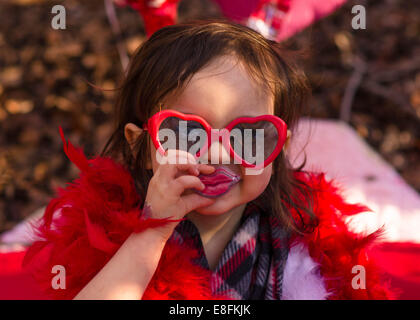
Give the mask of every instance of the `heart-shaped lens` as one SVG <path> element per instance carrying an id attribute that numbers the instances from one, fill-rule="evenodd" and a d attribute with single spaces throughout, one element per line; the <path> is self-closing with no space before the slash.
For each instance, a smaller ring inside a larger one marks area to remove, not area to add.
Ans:
<path id="1" fill-rule="evenodd" d="M 230 144 L 237 156 L 238 156 L 244 160 L 249 164 L 258 165 L 264 162 L 274 151 L 278 142 L 279 134 L 276 127 L 272 122 L 265 120 L 261 120 L 253 123 L 241 122 L 237 124 L 231 129 L 230 136 Z"/>
<path id="2" fill-rule="evenodd" d="M 169 117 L 163 120 L 159 127 L 158 138 L 161 145 L 164 150 L 173 149 L 186 151 L 194 155 L 207 143 L 207 134 L 203 125 L 196 121 L 190 120 L 186 120 L 173 116 L 174 117 Z"/>

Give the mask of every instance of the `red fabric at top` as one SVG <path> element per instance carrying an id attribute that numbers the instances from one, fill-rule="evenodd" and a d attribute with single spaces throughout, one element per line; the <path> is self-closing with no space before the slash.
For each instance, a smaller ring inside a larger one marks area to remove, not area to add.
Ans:
<path id="1" fill-rule="evenodd" d="M 237 22 L 241 22 L 249 17 L 254 10 L 258 7 L 260 0 L 228 0 L 230 1 L 222 0 L 212 0 L 218 4 L 225 17 Z"/>

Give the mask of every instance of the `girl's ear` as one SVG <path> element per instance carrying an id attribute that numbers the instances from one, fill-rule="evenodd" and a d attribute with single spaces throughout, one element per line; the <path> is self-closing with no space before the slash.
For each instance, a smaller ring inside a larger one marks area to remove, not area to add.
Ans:
<path id="1" fill-rule="evenodd" d="M 135 143 L 139 137 L 143 132 L 143 129 L 140 128 L 136 125 L 132 123 L 127 123 L 125 126 L 124 130 L 124 134 L 127 141 L 129 145 L 132 152 L 134 152 L 134 149 Z"/>
<path id="2" fill-rule="evenodd" d="M 132 123 L 127 123 L 124 128 L 124 134 L 127 141 L 129 145 L 134 157 L 136 158 L 137 156 L 136 150 L 134 150 L 135 144 L 140 135 L 144 133 L 144 130 L 136 125 Z M 146 163 L 146 169 L 152 169 L 152 164 L 149 157 L 148 161 Z"/>

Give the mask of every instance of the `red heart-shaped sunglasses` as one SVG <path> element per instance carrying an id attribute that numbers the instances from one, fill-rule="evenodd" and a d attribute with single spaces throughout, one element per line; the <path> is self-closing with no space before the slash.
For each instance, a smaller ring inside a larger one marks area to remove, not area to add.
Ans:
<path id="1" fill-rule="evenodd" d="M 201 116 L 186 114 L 172 110 L 164 110 L 155 114 L 144 124 L 143 129 L 149 132 L 155 147 L 163 156 L 166 149 L 186 150 L 198 158 L 207 151 L 213 142 L 221 140 L 224 147 L 229 153 L 236 163 L 251 168 L 259 169 L 268 165 L 278 156 L 282 149 L 287 137 L 287 124 L 280 118 L 273 115 L 263 115 L 255 117 L 241 117 L 233 120 L 223 129 L 213 129 Z"/>

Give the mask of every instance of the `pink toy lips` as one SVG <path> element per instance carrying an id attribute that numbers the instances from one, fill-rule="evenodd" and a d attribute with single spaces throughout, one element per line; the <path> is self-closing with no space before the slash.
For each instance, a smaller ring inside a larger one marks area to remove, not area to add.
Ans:
<path id="1" fill-rule="evenodd" d="M 236 183 L 240 181 L 240 176 L 227 169 L 223 167 L 218 167 L 215 172 L 209 175 L 204 175 L 200 174 L 198 177 L 205 186 L 205 189 L 200 191 L 196 190 L 194 191 L 201 195 L 207 197 L 217 197 L 222 195 L 229 191 Z"/>

